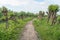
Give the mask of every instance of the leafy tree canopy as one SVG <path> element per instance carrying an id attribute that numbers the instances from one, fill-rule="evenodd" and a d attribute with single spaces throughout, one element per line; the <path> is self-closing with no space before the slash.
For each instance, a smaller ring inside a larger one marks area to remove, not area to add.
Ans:
<path id="1" fill-rule="evenodd" d="M 57 12 L 59 11 L 59 6 L 57 5 L 50 5 L 48 8 L 49 11 L 54 12 L 52 11 Z"/>

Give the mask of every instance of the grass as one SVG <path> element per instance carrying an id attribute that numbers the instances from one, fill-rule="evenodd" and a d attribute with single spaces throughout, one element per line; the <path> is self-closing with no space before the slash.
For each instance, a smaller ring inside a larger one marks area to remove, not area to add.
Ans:
<path id="1" fill-rule="evenodd" d="M 21 34 L 22 31 L 26 23 L 32 19 L 33 18 L 27 18 L 23 20 L 21 19 L 17 19 L 17 22 L 11 20 L 7 21 L 9 22 L 9 26 L 7 30 L 6 27 L 4 26 L 6 26 L 5 22 L 1 23 L 0 24 L 0 40 L 17 40 Z"/>
<path id="2" fill-rule="evenodd" d="M 35 29 L 38 33 L 39 39 L 41 38 L 43 40 L 60 40 L 60 24 L 56 24 L 52 26 L 48 23 L 47 24 L 47 20 L 45 19 L 44 19 L 40 21 L 39 19 L 35 19 L 37 20 L 34 20 L 33 25 L 34 23 Z"/>

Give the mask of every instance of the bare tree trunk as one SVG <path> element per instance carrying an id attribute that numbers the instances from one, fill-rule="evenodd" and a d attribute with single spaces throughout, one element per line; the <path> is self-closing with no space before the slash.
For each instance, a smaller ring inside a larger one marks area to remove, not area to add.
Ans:
<path id="1" fill-rule="evenodd" d="M 54 12 L 54 25 L 57 21 L 57 19 L 56 12 Z"/>
<path id="2" fill-rule="evenodd" d="M 52 17 L 52 25 L 54 25 L 55 24 L 57 19 L 56 14 L 56 12 L 53 12 Z"/>
<path id="3" fill-rule="evenodd" d="M 50 21 L 51 21 L 51 25 L 53 25 L 54 19 L 54 14 L 55 13 L 51 12 Z"/>
<path id="4" fill-rule="evenodd" d="M 50 18 L 51 18 L 51 12 L 49 12 L 51 11 L 47 12 L 48 16 L 47 24 L 48 23 Z"/>
<path id="5" fill-rule="evenodd" d="M 49 22 L 50 16 L 48 13 L 48 17 L 47 24 Z"/>
<path id="6" fill-rule="evenodd" d="M 6 13 L 6 30 L 8 27 L 8 15 Z"/>

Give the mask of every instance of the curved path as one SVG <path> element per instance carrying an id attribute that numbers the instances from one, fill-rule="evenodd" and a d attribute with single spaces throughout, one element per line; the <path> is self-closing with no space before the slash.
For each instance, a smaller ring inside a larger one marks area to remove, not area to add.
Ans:
<path id="1" fill-rule="evenodd" d="M 34 29 L 34 25 L 33 27 L 32 21 L 31 21 L 27 23 L 23 32 L 20 40 L 38 40 L 37 34 L 35 30 Z"/>

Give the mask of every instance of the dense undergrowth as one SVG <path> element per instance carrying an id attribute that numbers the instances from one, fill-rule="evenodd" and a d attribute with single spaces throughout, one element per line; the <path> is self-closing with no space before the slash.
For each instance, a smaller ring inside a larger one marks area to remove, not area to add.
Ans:
<path id="1" fill-rule="evenodd" d="M 35 29 L 38 33 L 38 35 L 39 39 L 46 40 L 60 40 L 60 24 L 56 24 L 52 26 L 48 23 L 47 24 L 47 19 L 44 19 L 40 21 L 39 19 L 35 19 L 33 23 L 35 27 Z"/>
<path id="2" fill-rule="evenodd" d="M 12 20 L 7 21 L 9 22 L 9 26 L 7 30 L 6 27 L 6 26 L 5 22 L 1 22 L 0 25 L 0 40 L 17 40 L 19 37 L 21 33 L 23 28 L 24 28 L 24 26 L 28 21 L 32 19 L 33 18 L 24 18 L 26 19 L 21 20 L 23 19 L 17 19 L 17 22 Z"/>

